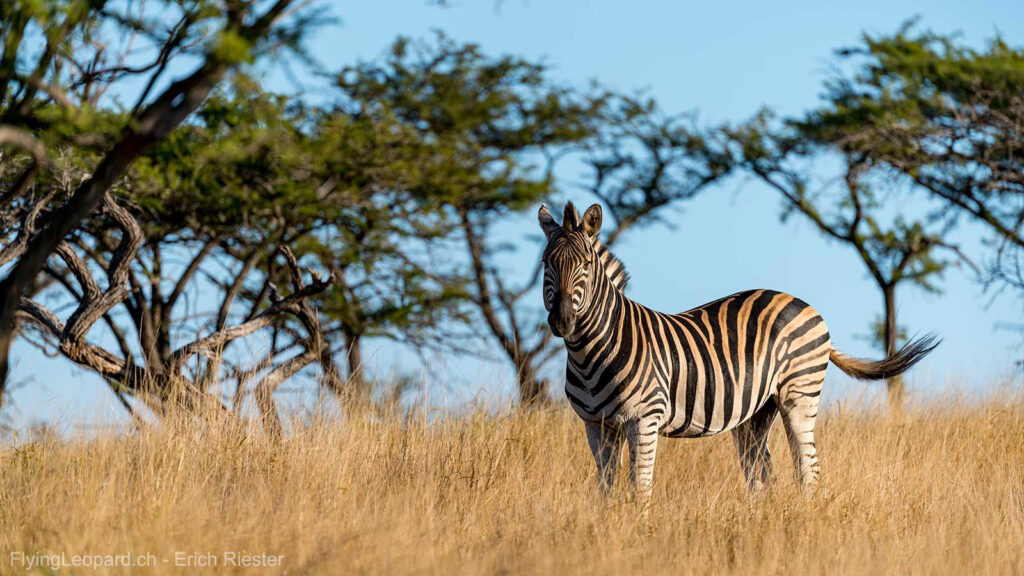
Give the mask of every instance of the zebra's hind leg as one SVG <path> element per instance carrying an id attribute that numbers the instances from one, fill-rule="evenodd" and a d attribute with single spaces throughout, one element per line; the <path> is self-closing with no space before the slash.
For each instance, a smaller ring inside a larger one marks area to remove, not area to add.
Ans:
<path id="1" fill-rule="evenodd" d="M 777 401 L 785 428 L 801 488 L 807 494 L 813 491 L 819 478 L 820 466 L 814 436 L 814 428 L 819 406 L 820 393 L 825 372 L 825 365 L 820 370 L 809 374 L 805 373 L 786 382 L 781 388 Z"/>
<path id="2" fill-rule="evenodd" d="M 586 436 L 596 464 L 601 491 L 606 494 L 610 491 L 614 484 L 617 467 L 621 453 L 622 443 L 622 433 L 617 429 L 604 426 L 599 423 L 586 422 Z"/>
<path id="3" fill-rule="evenodd" d="M 774 398 L 769 398 L 766 404 L 760 408 L 745 422 L 733 430 L 733 439 L 736 446 L 748 489 L 753 492 L 759 491 L 763 488 L 774 481 L 774 475 L 768 443 L 769 434 L 779 412 Z"/>

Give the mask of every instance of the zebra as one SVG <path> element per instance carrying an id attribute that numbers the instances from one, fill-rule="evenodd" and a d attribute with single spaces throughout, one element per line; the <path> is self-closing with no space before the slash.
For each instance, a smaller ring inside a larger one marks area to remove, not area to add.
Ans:
<path id="1" fill-rule="evenodd" d="M 628 448 L 633 493 L 645 507 L 649 506 L 658 437 L 705 437 L 731 431 L 748 489 L 756 492 L 774 479 L 767 439 L 775 420 L 781 415 L 800 486 L 805 493 L 812 492 L 818 480 L 820 467 L 813 434 L 821 390 L 828 361 L 853 378 L 872 380 L 888 378 L 906 371 L 939 345 L 933 334 L 908 343 L 890 357 L 878 362 L 848 357 L 832 347 L 828 330 L 821 316 L 810 305 L 789 294 L 765 289 L 740 292 L 678 314 L 658 313 L 626 297 L 623 293 L 629 278 L 624 266 L 597 237 L 602 223 L 601 205 L 593 204 L 581 217 L 570 201 L 560 226 L 543 204 L 537 217 L 548 242 L 543 252 L 543 298 L 552 335 L 562 338 L 567 352 L 565 391 L 573 411 L 584 420 L 587 440 L 597 466 L 599 484 L 605 493 L 612 487 L 624 440 Z"/>

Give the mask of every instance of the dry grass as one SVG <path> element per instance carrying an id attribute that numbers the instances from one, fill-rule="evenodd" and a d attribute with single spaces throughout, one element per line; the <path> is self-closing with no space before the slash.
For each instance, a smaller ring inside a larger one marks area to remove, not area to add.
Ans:
<path id="1" fill-rule="evenodd" d="M 175 567 L 175 552 L 216 554 L 220 573 L 357 574 L 549 573 L 624 574 L 1003 574 L 1024 572 L 1024 403 L 994 400 L 983 405 L 946 405 L 916 409 L 898 418 L 831 411 L 819 425 L 824 480 L 818 494 L 806 501 L 797 494 L 781 429 L 773 432 L 773 454 L 780 481 L 771 494 L 751 499 L 744 492 L 730 437 L 661 442 L 650 535 L 635 524 L 635 508 L 621 499 L 605 502 L 595 494 L 595 478 L 580 422 L 565 411 L 504 416 L 477 414 L 432 424 L 387 417 L 308 427 L 275 449 L 257 434 L 227 426 L 187 423 L 130 435 L 78 441 L 46 440 L 2 451 L 0 472 L 0 573 L 24 573 L 26 565 L 10 562 L 12 552 L 76 555 L 153 554 L 159 564 L 141 573 L 192 574 L 199 570 Z M 224 550 L 283 555 L 281 569 L 224 566 Z M 132 573 L 131 568 L 78 569 L 60 573 Z"/>

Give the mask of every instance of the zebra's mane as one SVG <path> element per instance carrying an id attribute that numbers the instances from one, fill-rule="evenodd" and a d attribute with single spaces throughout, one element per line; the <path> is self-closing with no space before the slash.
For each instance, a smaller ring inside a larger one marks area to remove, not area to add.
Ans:
<path id="1" fill-rule="evenodd" d="M 627 286 L 630 276 L 623 263 L 598 238 L 593 239 L 593 247 L 604 269 L 608 279 L 619 292 L 624 292 Z"/>

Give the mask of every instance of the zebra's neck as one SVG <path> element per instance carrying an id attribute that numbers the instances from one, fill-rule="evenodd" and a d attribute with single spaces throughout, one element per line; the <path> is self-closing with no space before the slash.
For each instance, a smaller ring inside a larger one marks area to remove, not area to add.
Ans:
<path id="1" fill-rule="evenodd" d="M 598 259 L 604 270 L 604 274 L 608 279 L 616 290 L 620 292 L 624 292 L 629 280 L 629 274 L 621 260 L 611 253 L 607 246 L 596 237 L 593 246 Z"/>

